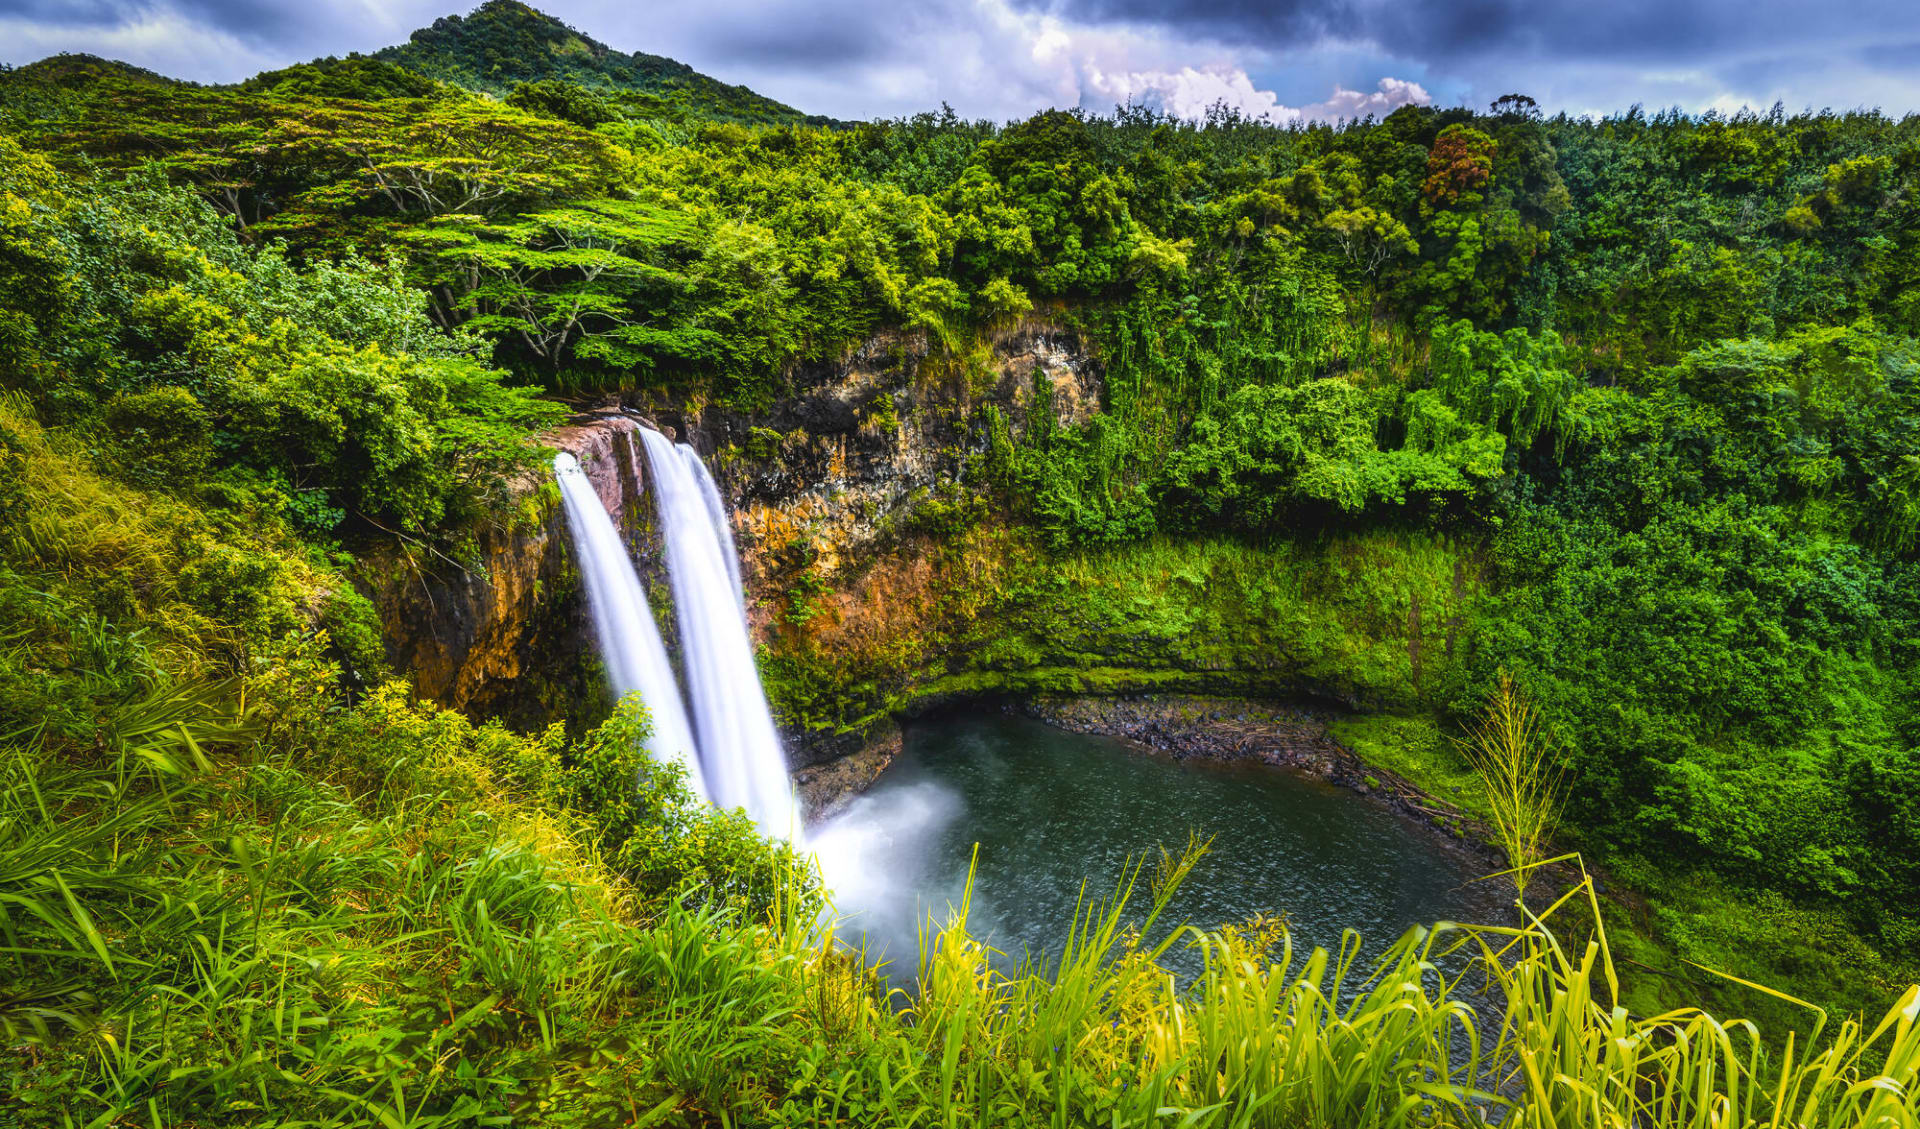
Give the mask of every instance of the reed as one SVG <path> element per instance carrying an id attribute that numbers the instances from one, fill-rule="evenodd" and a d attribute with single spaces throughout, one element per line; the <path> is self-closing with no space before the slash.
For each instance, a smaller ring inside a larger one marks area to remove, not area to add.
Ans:
<path id="1" fill-rule="evenodd" d="M 1496 839 L 1508 859 L 1510 876 L 1523 902 L 1555 827 L 1565 790 L 1564 772 L 1546 741 L 1540 717 L 1518 682 L 1502 669 L 1480 715 L 1469 724 L 1459 744 L 1481 780 Z"/>

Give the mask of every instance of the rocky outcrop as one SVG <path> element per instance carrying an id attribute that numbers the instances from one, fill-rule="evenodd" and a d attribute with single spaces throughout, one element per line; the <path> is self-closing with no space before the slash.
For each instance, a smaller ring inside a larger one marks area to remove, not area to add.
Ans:
<path id="1" fill-rule="evenodd" d="M 820 755 L 825 751 L 816 745 L 808 746 L 814 754 L 814 762 L 795 770 L 794 780 L 805 817 L 811 822 L 831 817 L 874 782 L 903 750 L 904 737 L 899 725 L 889 719 L 861 736 L 860 740 L 845 743 L 838 755 Z"/>
<path id="2" fill-rule="evenodd" d="M 477 716 L 498 717 L 527 728 L 562 719 L 591 722 L 606 708 L 558 492 L 547 477 L 535 473 L 517 484 L 518 510 L 474 532 L 470 549 L 459 558 L 403 540 L 362 558 L 359 576 L 372 593 L 384 625 L 389 663 L 410 676 L 420 695 Z M 642 489 L 636 478 L 636 421 L 616 411 L 582 415 L 545 437 L 550 447 L 575 455 L 609 513 L 626 529 L 645 558 L 651 558 L 647 508 L 634 504 Z"/>
<path id="3" fill-rule="evenodd" d="M 984 442 L 976 427 L 978 410 L 991 405 L 1014 432 L 1025 427 L 1044 387 L 1044 402 L 1057 423 L 1078 423 L 1101 409 L 1101 370 L 1074 330 L 1042 318 L 1029 318 L 984 339 L 974 351 L 955 356 L 939 350 L 922 334 L 882 332 L 836 362 L 800 367 L 790 377 L 790 393 L 765 412 L 749 413 L 638 396 L 626 405 L 678 433 L 706 456 L 733 509 L 747 587 L 765 597 L 781 589 L 801 560 L 815 573 L 832 574 L 871 557 L 877 547 L 913 530 L 917 520 L 955 501 L 956 487 L 984 455 Z M 764 632 L 772 606 L 765 598 L 755 602 L 754 626 Z"/>
<path id="4" fill-rule="evenodd" d="M 1060 424 L 1082 421 L 1100 409 L 1101 371 L 1073 330 L 1043 318 L 1028 318 L 954 355 L 937 347 L 920 333 L 882 332 L 837 360 L 801 366 L 789 374 L 785 394 L 765 411 L 751 412 L 653 394 L 631 394 L 610 403 L 693 445 L 706 459 L 731 510 L 748 598 L 748 614 L 757 642 L 781 650 L 810 609 L 838 622 L 844 612 L 865 623 L 886 601 L 866 589 L 914 583 L 898 573 L 916 571 L 914 543 L 932 523 L 983 502 L 974 480 L 986 452 L 981 423 L 991 411 L 1013 432 L 1025 427 L 1041 403 Z M 862 749 L 871 735 L 865 727 L 850 733 L 788 725 L 786 747 L 795 766 L 826 764 Z"/>
<path id="5" fill-rule="evenodd" d="M 1168 695 L 1091 698 L 1046 695 L 1020 700 L 1015 708 L 1027 716 L 1069 731 L 1125 738 L 1177 757 L 1226 761 L 1253 760 L 1331 779 L 1351 754 L 1328 732 L 1329 715 L 1301 704 L 1229 698 Z"/>

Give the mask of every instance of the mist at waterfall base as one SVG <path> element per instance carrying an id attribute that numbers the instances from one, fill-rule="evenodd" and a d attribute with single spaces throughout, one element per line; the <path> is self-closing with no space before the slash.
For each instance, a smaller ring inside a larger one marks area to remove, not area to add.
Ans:
<path id="1" fill-rule="evenodd" d="M 634 473 L 653 496 L 664 543 L 684 680 L 677 681 L 626 545 L 575 457 L 562 453 L 554 461 L 597 640 L 615 694 L 639 692 L 653 719 L 654 733 L 647 743 L 651 756 L 685 763 L 695 792 L 722 808 L 742 807 L 766 835 L 795 841 L 799 834 L 798 809 L 772 718 L 754 666 L 726 512 L 698 454 L 657 432 L 641 428 L 649 474 Z"/>
<path id="2" fill-rule="evenodd" d="M 909 725 L 902 754 L 845 812 L 814 829 L 809 838 L 840 915 L 840 939 L 888 962 L 889 979 L 904 987 L 914 975 L 919 931 L 929 919 L 943 925 L 963 894 L 975 843 L 979 852 L 969 919 L 972 933 L 1003 953 L 1002 967 L 1010 971 L 1030 955 L 1043 968 L 1059 951 L 1083 888 L 1093 900 L 1112 891 L 1129 857 L 1183 846 L 1190 828 L 1214 837 L 1213 846 L 1169 905 L 1165 922 L 1212 928 L 1269 913 L 1286 916 L 1297 947 L 1337 947 L 1345 927 L 1361 931 L 1367 955 L 1380 953 L 1410 927 L 1442 920 L 1497 922 L 1509 917 L 1510 887 L 1480 880 L 1489 868 L 1447 845 L 1437 833 L 1346 789 L 1261 765 L 1179 761 L 1113 740 L 1076 734 L 1018 718 L 948 714 Z M 1184 978 L 1200 970 L 1192 955 L 1177 945 L 1164 961 Z"/>

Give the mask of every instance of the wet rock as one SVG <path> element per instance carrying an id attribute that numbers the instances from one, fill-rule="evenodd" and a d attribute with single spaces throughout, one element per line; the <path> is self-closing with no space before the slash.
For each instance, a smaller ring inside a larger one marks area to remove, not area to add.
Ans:
<path id="1" fill-rule="evenodd" d="M 875 727 L 858 750 L 848 755 L 798 770 L 793 776 L 804 816 L 810 822 L 830 818 L 873 782 L 899 754 L 903 746 L 902 733 L 898 725 L 888 721 Z"/>
<path id="2" fill-rule="evenodd" d="M 419 695 L 478 717 L 498 717 L 525 729 L 542 726 L 557 718 L 589 722 L 610 703 L 593 667 L 591 638 L 561 507 L 547 477 L 535 472 L 515 484 L 520 508 L 503 521 L 474 530 L 471 551 L 459 560 L 431 547 L 400 540 L 364 552 L 357 572 L 381 616 L 389 663 L 408 674 Z M 636 474 L 636 421 L 617 410 L 583 414 L 544 437 L 553 450 L 574 454 L 602 502 L 633 539 L 643 561 L 658 557 L 648 551 L 646 508 L 636 504 L 643 490 Z"/>
<path id="3" fill-rule="evenodd" d="M 1331 776 L 1339 757 L 1349 754 L 1327 731 L 1328 715 L 1309 706 L 1285 703 L 1261 703 L 1231 712 L 1220 707 L 1217 699 L 1186 696 L 1161 695 L 1131 698 L 1043 696 L 1024 700 L 1014 707 L 1021 713 L 1071 731 L 1127 738 L 1182 759 L 1195 758 L 1226 761 L 1251 759 L 1320 776 Z"/>

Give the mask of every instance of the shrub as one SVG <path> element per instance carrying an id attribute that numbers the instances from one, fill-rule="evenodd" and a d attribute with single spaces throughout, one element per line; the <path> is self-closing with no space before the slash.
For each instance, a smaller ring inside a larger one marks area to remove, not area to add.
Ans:
<path id="1" fill-rule="evenodd" d="M 178 489 L 196 485 L 213 459 L 211 415 L 187 389 L 174 386 L 160 386 L 143 391 L 118 394 L 108 405 L 102 418 L 120 449 L 120 472 L 132 482 Z"/>
<path id="2" fill-rule="evenodd" d="M 679 897 L 692 906 L 711 906 L 752 921 L 763 918 L 804 869 L 791 852 L 762 838 L 742 811 L 717 811 L 687 788 L 683 768 L 649 761 L 643 747 L 652 725 L 636 694 L 623 702 L 606 723 L 571 743 L 558 723 L 536 734 L 517 734 L 494 721 L 477 725 L 461 714 L 416 701 L 404 683 L 392 681 L 380 687 L 328 729 L 314 755 L 314 769 L 376 808 L 412 802 L 438 807 L 495 800 L 529 805 L 549 812 L 649 900 Z"/>

